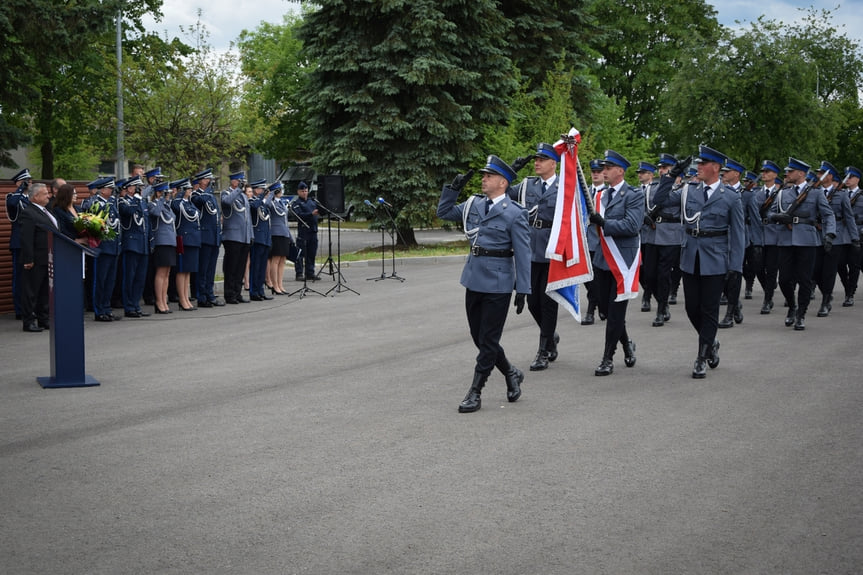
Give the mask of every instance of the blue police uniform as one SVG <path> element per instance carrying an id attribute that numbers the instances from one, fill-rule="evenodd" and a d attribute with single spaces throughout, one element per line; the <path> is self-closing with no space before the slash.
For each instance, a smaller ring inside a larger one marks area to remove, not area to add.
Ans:
<path id="1" fill-rule="evenodd" d="M 189 199 L 179 197 L 172 200 L 171 206 L 176 218 L 175 228 L 178 239 L 178 259 L 177 272 L 182 273 L 196 273 L 198 270 L 199 254 L 202 238 L 200 227 L 200 213 L 194 203 Z M 179 251 L 179 246 L 183 247 Z"/>
<path id="2" fill-rule="evenodd" d="M 213 192 L 212 186 L 208 185 L 205 189 L 197 188 L 192 191 L 191 200 L 198 210 L 200 215 L 199 223 L 201 236 L 197 289 L 198 307 L 222 306 L 224 303 L 216 297 L 214 289 L 216 268 L 222 239 L 220 203 Z M 201 180 L 213 178 L 210 169 L 196 175 L 193 179 L 193 184 L 198 184 Z"/>
<path id="3" fill-rule="evenodd" d="M 136 194 L 119 198 L 118 207 L 122 229 L 121 250 L 122 248 L 123 283 L 122 290 L 125 315 L 129 317 L 142 317 L 149 315 L 141 310 L 140 303 L 145 286 L 149 255 L 149 239 L 147 206 L 140 194 Z"/>
<path id="4" fill-rule="evenodd" d="M 221 192 L 221 202 L 223 213 L 222 238 L 224 249 L 223 269 L 224 281 L 224 295 L 226 303 L 232 304 L 248 302 L 242 295 L 244 273 L 253 237 L 253 232 L 248 199 L 240 185 Z M 230 180 L 241 182 L 245 180 L 245 173 L 239 172 L 230 176 Z"/>
<path id="5" fill-rule="evenodd" d="M 292 208 L 298 220 L 297 233 L 297 245 L 302 250 L 301 255 L 295 263 L 295 270 L 296 278 L 301 280 L 304 276 L 308 281 L 317 279 L 315 273 L 315 259 L 318 246 L 318 215 L 313 213 L 318 207 L 316 201 L 307 196 L 304 200 L 299 197 L 292 202 Z M 306 185 L 301 182 L 300 186 Z"/>
<path id="6" fill-rule="evenodd" d="M 265 291 L 267 265 L 269 257 L 269 250 L 272 243 L 270 225 L 270 207 L 265 201 L 267 194 L 266 187 L 255 190 L 259 192 L 250 202 L 250 206 L 254 237 L 250 255 L 250 282 L 250 299 L 254 301 L 260 301 L 273 299 Z"/>
<path id="7" fill-rule="evenodd" d="M 795 330 L 805 330 L 804 320 L 812 292 L 812 279 L 817 251 L 822 245 L 822 232 L 831 239 L 836 237 L 836 225 L 835 218 L 824 193 L 818 186 L 805 183 L 780 189 L 768 213 L 768 220 L 778 229 L 777 238 L 779 265 L 779 285 L 788 305 L 788 313 L 785 320 L 786 326 L 794 325 Z M 809 171 L 809 165 L 790 157 L 787 170 Z M 815 225 L 820 218 L 822 227 L 820 232 Z"/>
<path id="8" fill-rule="evenodd" d="M 100 210 L 108 209 L 107 223 L 116 233 L 115 239 L 100 241 L 98 254 L 95 258 L 93 264 L 93 290 L 92 303 L 96 321 L 108 322 L 122 319 L 112 313 L 111 300 L 117 275 L 118 257 L 120 253 L 122 236 L 119 213 L 117 207 L 117 198 L 113 195 L 108 198 L 102 196 L 100 190 L 107 188 L 114 188 L 114 178 L 102 178 L 87 185 L 92 189 L 96 189 L 99 193 L 84 200 L 82 207 L 83 211 L 88 211 L 95 206 Z"/>
<path id="9" fill-rule="evenodd" d="M 595 311 L 598 306 L 598 287 L 595 279 L 585 283 L 585 287 L 588 306 L 584 317 L 582 320 L 582 325 L 592 325 L 594 322 L 594 317 Z M 589 223 L 586 232 L 589 255 L 592 261 L 599 246 L 598 228 L 594 223 Z M 599 186 L 592 184 L 588 192 L 590 195 L 593 205 L 595 205 L 597 193 L 606 189 L 605 183 Z M 590 161 L 590 168 L 591 172 L 602 171 L 601 160 L 595 159 Z"/>
<path id="10" fill-rule="evenodd" d="M 22 315 L 20 278 L 22 272 L 19 268 L 22 264 L 20 260 L 21 245 L 20 240 L 20 224 L 19 219 L 21 211 L 27 208 L 29 201 L 27 191 L 32 179 L 28 170 L 24 169 L 13 177 L 11 181 L 19 183 L 16 191 L 6 195 L 6 214 L 11 223 L 11 233 L 9 243 L 9 249 L 12 255 L 12 287 L 14 310 L 16 315 L 16 319 L 20 319 Z"/>
<path id="11" fill-rule="evenodd" d="M 846 292 L 849 284 L 849 276 L 847 262 L 852 243 L 860 244 L 860 236 L 855 221 L 848 192 L 840 187 L 837 183 L 828 188 L 822 190 L 833 213 L 836 227 L 831 249 L 826 250 L 827 240 L 823 222 L 816 222 L 816 227 L 821 229 L 824 248 L 817 250 L 813 281 L 814 280 L 822 294 L 822 303 L 817 313 L 817 317 L 827 317 L 832 309 L 833 292 L 837 275 L 839 275 Z M 830 166 L 831 171 L 835 174 L 835 179 L 838 179 L 838 172 Z M 823 162 L 822 168 L 829 163 Z"/>
<path id="12" fill-rule="evenodd" d="M 775 181 L 770 187 L 762 185 L 755 191 L 753 203 L 757 211 L 760 224 L 760 230 L 762 241 L 762 260 L 756 275 L 763 290 L 764 296 L 760 313 L 765 315 L 770 313 L 774 305 L 773 298 L 777 285 L 778 267 L 778 227 L 773 225 L 768 218 L 770 208 L 782 186 Z M 766 159 L 762 165 L 762 174 L 769 171 L 778 176 L 780 169 L 776 163 Z"/>
<path id="13" fill-rule="evenodd" d="M 516 401 L 521 395 L 520 385 L 524 374 L 510 364 L 500 343 L 513 289 L 519 294 L 529 294 L 531 281 L 530 268 L 530 235 L 527 212 L 522 206 L 502 195 L 494 202 L 482 196 L 475 196 L 464 203 L 456 204 L 463 183 L 455 188 L 448 185 L 443 187 L 436 215 L 446 220 L 463 222 L 465 231 L 471 241 L 472 246 L 461 275 L 460 284 L 466 288 L 465 306 L 472 339 L 478 350 L 471 389 L 459 407 L 459 412 L 471 412 L 479 409 L 481 391 L 492 370 L 496 367 L 504 374 L 507 382 L 507 397 L 510 402 Z M 481 172 L 500 176 L 511 182 L 515 174 L 511 167 L 496 156 L 490 156 Z"/>
<path id="14" fill-rule="evenodd" d="M 856 293 L 861 267 L 863 267 L 863 252 L 859 241 L 856 245 L 852 243 L 848 255 L 848 280 L 846 286 L 845 300 L 843 302 L 843 307 L 850 307 L 854 305 L 854 296 Z M 858 236 L 863 238 L 863 200 L 860 198 L 863 194 L 863 190 L 858 185 L 848 191 L 849 201 L 854 222 L 858 229 Z M 846 176 L 850 176 L 858 178 L 858 183 L 861 176 L 861 172 L 857 167 L 850 166 L 846 168 Z"/>

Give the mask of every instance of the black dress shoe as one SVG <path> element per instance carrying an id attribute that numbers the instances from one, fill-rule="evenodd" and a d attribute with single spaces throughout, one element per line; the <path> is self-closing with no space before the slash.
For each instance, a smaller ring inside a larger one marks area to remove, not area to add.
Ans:
<path id="1" fill-rule="evenodd" d="M 643 298 L 641 308 L 641 312 L 647 312 L 651 311 L 651 303 L 649 298 Z"/>
<path id="2" fill-rule="evenodd" d="M 555 332 L 553 339 L 553 345 L 549 346 L 548 351 L 548 362 L 554 362 L 558 357 L 558 351 L 557 346 L 560 342 L 560 338 L 559 334 Z"/>
<path id="3" fill-rule="evenodd" d="M 742 308 L 741 306 L 737 306 L 734 311 L 733 316 L 734 322 L 738 324 L 742 323 L 743 319 Z"/>
<path id="4" fill-rule="evenodd" d="M 702 379 L 706 377 L 707 366 L 705 358 L 698 356 L 695 361 L 692 374 L 692 378 L 697 379 Z"/>
<path id="5" fill-rule="evenodd" d="M 205 300 L 206 301 L 201 301 L 198 303 L 198 307 L 205 308 L 211 308 L 213 307 L 213 303 Z"/>
<path id="6" fill-rule="evenodd" d="M 124 316 L 127 318 L 138 318 L 142 317 L 140 312 L 134 311 L 125 311 Z"/>
<path id="7" fill-rule="evenodd" d="M 232 305 L 241 303 L 238 300 L 234 299 L 226 299 L 225 302 L 226 304 L 230 304 Z"/>
<path id="8" fill-rule="evenodd" d="M 718 326 L 720 328 L 730 328 L 734 327 L 733 313 L 727 312 L 721 321 L 719 321 Z"/>
<path id="9" fill-rule="evenodd" d="M 265 293 L 260 296 L 263 301 L 267 301 L 275 299 L 273 297 Z"/>
<path id="10" fill-rule="evenodd" d="M 659 327 L 664 326 L 665 321 L 664 316 L 665 315 L 658 311 L 657 315 L 653 321 L 652 324 L 653 327 Z"/>
<path id="11" fill-rule="evenodd" d="M 801 314 L 795 318 L 793 329 L 797 331 L 801 331 L 805 330 L 805 325 L 804 318 Z"/>
<path id="12" fill-rule="evenodd" d="M 762 305 L 760 312 L 760 314 L 765 315 L 770 314 L 774 306 L 774 304 L 772 300 L 765 300 Z"/>
<path id="13" fill-rule="evenodd" d="M 99 314 L 94 317 L 95 321 L 100 322 L 111 322 L 113 321 L 112 316 L 111 316 L 107 314 Z"/>
<path id="14" fill-rule="evenodd" d="M 604 322 L 607 318 L 607 314 L 604 313 L 600 311 L 598 315 L 599 315 L 599 319 Z"/>
<path id="15" fill-rule="evenodd" d="M 139 317 L 149 317 L 151 314 L 147 312 L 145 312 L 141 310 L 137 310 L 137 312 L 139 315 Z"/>
<path id="16" fill-rule="evenodd" d="M 718 355 L 718 352 L 720 348 L 720 343 L 718 339 L 714 341 L 713 345 L 709 347 L 709 351 L 706 357 L 707 364 L 711 369 L 715 369 L 719 365 L 720 359 Z"/>
<path id="17" fill-rule="evenodd" d="M 296 276 L 295 277 L 295 281 L 301 282 L 304 281 L 304 276 L 298 275 Z"/>
<path id="18" fill-rule="evenodd" d="M 580 323 L 583 325 L 592 325 L 596 322 L 595 321 L 594 313 L 587 313 Z"/>
<path id="19" fill-rule="evenodd" d="M 796 307 L 789 307 L 788 312 L 784 321 L 786 327 L 790 327 L 794 324 L 796 315 Z"/>
<path id="20" fill-rule="evenodd" d="M 23 332 L 32 332 L 34 333 L 43 331 L 43 328 L 39 327 L 35 321 L 25 322 L 23 325 Z"/>
<path id="21" fill-rule="evenodd" d="M 245 299 L 243 296 L 239 296 L 236 301 L 236 303 L 249 303 L 250 300 L 249 299 Z"/>
<path id="22" fill-rule="evenodd" d="M 845 307 L 852 307 L 854 304 L 854 300 L 853 296 L 846 296 L 843 302 L 842 306 Z"/>
<path id="23" fill-rule="evenodd" d="M 249 299 L 252 301 L 264 301 L 264 300 L 263 296 L 255 295 L 251 295 Z"/>
<path id="24" fill-rule="evenodd" d="M 746 287 L 745 290 L 744 295 L 744 299 L 749 300 L 753 299 L 752 298 L 752 287 Z"/>
<path id="25" fill-rule="evenodd" d="M 212 305 L 217 307 L 221 307 L 225 305 L 225 302 L 222 300 L 217 298 L 216 300 L 211 301 Z"/>
<path id="26" fill-rule="evenodd" d="M 511 366 L 509 371 L 505 377 L 507 388 L 507 396 L 508 402 L 514 402 L 518 400 L 521 395 L 521 391 L 520 384 L 524 381 L 524 376 L 523 372 L 514 366 Z"/>
<path id="27" fill-rule="evenodd" d="M 669 296 L 668 303 L 671 305 L 676 305 L 677 303 L 677 293 L 671 293 Z"/>
<path id="28" fill-rule="evenodd" d="M 610 375 L 613 371 L 613 363 L 612 359 L 608 358 L 603 358 L 600 364 L 595 370 L 595 376 L 605 376 Z"/>
<path id="29" fill-rule="evenodd" d="M 727 305 L 728 301 L 727 299 L 727 295 L 723 293 L 720 298 L 720 305 Z"/>
<path id="30" fill-rule="evenodd" d="M 630 339 L 627 343 L 623 344 L 623 349 L 625 357 L 625 363 L 626 367 L 630 368 L 634 366 L 636 362 L 636 358 L 635 353 L 636 349 L 636 345 L 634 341 Z"/>
<path id="31" fill-rule="evenodd" d="M 112 312 L 111 314 L 107 314 L 110 316 L 112 321 L 119 321 L 123 318 L 122 317 L 115 315 Z"/>

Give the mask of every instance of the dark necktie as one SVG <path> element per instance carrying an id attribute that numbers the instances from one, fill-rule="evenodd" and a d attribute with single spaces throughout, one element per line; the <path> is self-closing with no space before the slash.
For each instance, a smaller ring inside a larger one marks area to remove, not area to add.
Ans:
<path id="1" fill-rule="evenodd" d="M 486 199 L 485 206 L 485 214 L 487 215 L 489 212 L 494 202 L 490 199 Z"/>
<path id="2" fill-rule="evenodd" d="M 542 193 L 545 194 L 547 190 L 547 185 L 545 181 L 543 181 L 542 184 Z"/>
<path id="3" fill-rule="evenodd" d="M 708 200 L 709 198 L 709 191 L 710 187 L 706 185 L 703 188 L 703 195 L 705 204 Z"/>

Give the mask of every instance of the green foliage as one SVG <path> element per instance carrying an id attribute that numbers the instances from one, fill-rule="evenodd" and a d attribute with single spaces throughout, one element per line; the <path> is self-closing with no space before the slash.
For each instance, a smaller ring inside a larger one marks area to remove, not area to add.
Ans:
<path id="1" fill-rule="evenodd" d="M 504 50 L 508 25 L 492 0 L 478 0 L 468 3 L 457 0 L 392 0 L 380 3 L 358 1 L 322 0 L 312 3 L 318 8 L 308 13 L 298 32 L 308 58 L 318 63 L 302 91 L 317 173 L 339 172 L 346 177 L 349 194 L 358 200 L 384 195 L 397 208 L 399 226 L 405 232 L 413 224 L 430 220 L 441 184 L 454 176 L 454 171 L 471 164 L 482 151 L 479 144 L 484 128 L 504 122 L 511 94 L 516 90 L 511 64 Z"/>
<path id="2" fill-rule="evenodd" d="M 164 44 L 166 57 L 164 61 L 145 60 L 128 62 L 124 72 L 127 108 L 126 121 L 126 147 L 131 153 L 161 165 L 166 173 L 179 177 L 196 171 L 206 166 L 217 166 L 223 162 L 245 158 L 248 148 L 234 128 L 238 121 L 237 104 L 240 97 L 240 88 L 234 80 L 232 71 L 238 67 L 236 57 L 230 53 L 215 55 L 206 41 L 208 34 L 204 26 L 199 23 L 190 30 L 191 42 L 198 47 L 187 57 L 186 50 L 177 44 Z"/>
<path id="3" fill-rule="evenodd" d="M 282 24 L 261 23 L 253 32 L 243 31 L 240 36 L 238 46 L 245 80 L 240 108 L 240 129 L 247 133 L 247 140 L 254 142 L 253 149 L 284 163 L 302 159 L 304 155 L 297 151 L 308 147 L 309 141 L 305 134 L 305 110 L 300 101 L 300 92 L 306 83 L 306 76 L 313 65 L 306 61 L 302 51 L 302 44 L 296 37 L 296 30 L 301 22 L 298 16 L 286 15 Z"/>

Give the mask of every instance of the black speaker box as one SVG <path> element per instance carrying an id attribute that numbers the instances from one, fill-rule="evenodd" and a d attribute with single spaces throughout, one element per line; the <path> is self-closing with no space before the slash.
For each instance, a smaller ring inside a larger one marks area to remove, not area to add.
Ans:
<path id="1" fill-rule="evenodd" d="M 317 202 L 332 212 L 339 215 L 343 215 L 346 212 L 344 186 L 344 179 L 342 175 L 319 175 L 317 181 Z"/>

